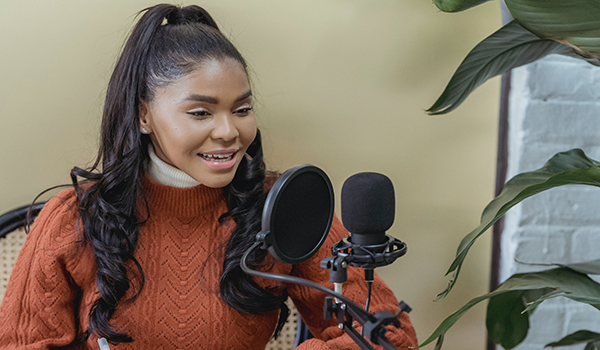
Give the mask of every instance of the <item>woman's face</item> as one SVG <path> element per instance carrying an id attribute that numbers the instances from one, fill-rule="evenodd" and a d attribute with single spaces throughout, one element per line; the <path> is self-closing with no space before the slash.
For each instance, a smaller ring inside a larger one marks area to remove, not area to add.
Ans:
<path id="1" fill-rule="evenodd" d="M 148 103 L 142 102 L 140 106 L 140 124 L 149 133 L 157 156 L 165 162 L 181 170 L 208 187 L 224 187 L 230 183 L 248 147 L 256 137 L 257 129 L 254 113 L 252 109 L 252 96 L 247 75 L 241 64 L 234 59 L 226 58 L 221 60 L 211 59 L 202 63 L 199 68 L 165 86 L 156 89 L 153 100 Z"/>

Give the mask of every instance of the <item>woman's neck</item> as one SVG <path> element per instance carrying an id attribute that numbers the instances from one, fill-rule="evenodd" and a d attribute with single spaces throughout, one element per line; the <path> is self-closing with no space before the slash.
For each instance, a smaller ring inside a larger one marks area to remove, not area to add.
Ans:
<path id="1" fill-rule="evenodd" d="M 163 185 L 179 188 L 188 188 L 200 185 L 200 183 L 184 172 L 168 164 L 162 160 L 155 154 L 153 146 L 149 144 L 148 151 L 150 159 L 148 166 L 148 174 L 151 179 L 156 182 Z"/>

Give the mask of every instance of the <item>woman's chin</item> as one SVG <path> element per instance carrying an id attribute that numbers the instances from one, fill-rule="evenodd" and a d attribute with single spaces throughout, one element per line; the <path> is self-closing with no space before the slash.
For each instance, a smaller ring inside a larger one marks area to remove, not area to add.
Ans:
<path id="1" fill-rule="evenodd" d="M 235 172 L 231 171 L 233 172 L 229 172 L 222 174 L 212 174 L 208 175 L 203 173 L 202 176 L 197 176 L 191 175 L 195 180 L 199 182 L 203 185 L 207 187 L 214 188 L 222 188 L 230 184 L 235 176 Z"/>
<path id="2" fill-rule="evenodd" d="M 231 179 L 230 181 L 217 181 L 205 182 L 201 184 L 203 185 L 210 188 L 221 188 L 225 187 L 231 183 Z"/>

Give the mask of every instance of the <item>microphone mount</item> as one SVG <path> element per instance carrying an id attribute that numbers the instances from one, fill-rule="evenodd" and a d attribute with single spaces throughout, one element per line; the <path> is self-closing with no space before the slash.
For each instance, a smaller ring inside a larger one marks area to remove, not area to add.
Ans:
<path id="1" fill-rule="evenodd" d="M 377 267 L 385 266 L 391 264 L 400 257 L 406 254 L 407 248 L 405 243 L 395 238 L 385 235 L 386 239 L 384 243 L 370 245 L 354 244 L 351 240 L 352 236 L 348 236 L 332 246 L 332 253 L 334 257 L 340 257 L 349 265 L 366 269 L 373 269 Z"/>

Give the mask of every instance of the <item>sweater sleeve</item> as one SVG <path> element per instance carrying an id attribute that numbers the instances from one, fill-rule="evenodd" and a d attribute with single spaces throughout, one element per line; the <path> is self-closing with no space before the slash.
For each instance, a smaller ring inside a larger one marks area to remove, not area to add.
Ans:
<path id="1" fill-rule="evenodd" d="M 297 350 L 325 350 L 360 349 L 348 335 L 338 328 L 336 320 L 323 320 L 323 306 L 326 295 L 318 291 L 298 285 L 292 285 L 287 288 L 289 294 L 315 339 L 311 339 L 301 344 Z M 333 290 L 333 285 L 329 280 L 329 270 L 320 267 L 320 261 L 331 255 L 331 246 L 349 234 L 335 216 L 331 230 L 326 241 L 318 252 L 308 260 L 295 266 L 292 274 L 318 283 Z M 388 326 L 386 336 L 399 350 L 416 349 L 418 344 L 415 331 L 407 314 L 403 312 L 399 317 L 401 328 Z M 369 312 L 374 313 L 385 310 L 395 312 L 399 311 L 398 301 L 388 286 L 375 273 L 375 279 L 373 283 Z M 348 267 L 348 281 L 343 286 L 343 294 L 358 304 L 364 306 L 367 294 L 367 287 L 364 278 L 364 272 L 362 268 Z"/>
<path id="2" fill-rule="evenodd" d="M 47 349 L 66 346 L 74 341 L 77 335 L 77 301 L 79 290 L 68 272 L 77 259 L 77 242 L 75 197 L 72 191 L 63 191 L 47 203 L 36 219 L 14 266 L 4 298 L 0 307 L 0 349 Z"/>

